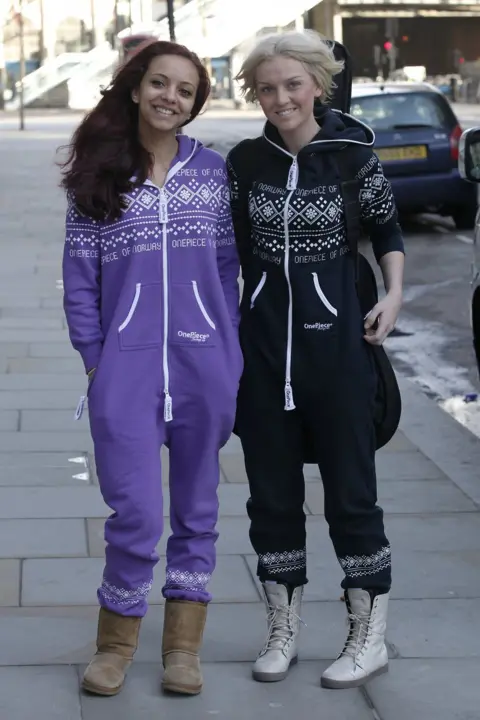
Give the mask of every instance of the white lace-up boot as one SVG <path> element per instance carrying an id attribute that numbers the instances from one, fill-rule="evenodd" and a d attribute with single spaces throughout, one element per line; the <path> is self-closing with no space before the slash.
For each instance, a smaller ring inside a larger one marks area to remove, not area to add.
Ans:
<path id="1" fill-rule="evenodd" d="M 345 594 L 350 629 L 344 649 L 338 658 L 323 674 L 321 680 L 322 687 L 340 689 L 353 688 L 362 685 L 374 676 L 387 672 L 388 668 L 388 657 L 385 639 L 389 594 L 376 595 L 373 601 L 368 590 L 358 589 L 349 589 Z"/>
<path id="2" fill-rule="evenodd" d="M 285 585 L 274 583 L 265 583 L 263 586 L 267 608 L 268 632 L 266 642 L 253 667 L 253 678 L 260 682 L 274 682 L 282 680 L 286 677 L 290 666 L 297 662 L 297 648 L 300 625 L 301 621 L 300 614 L 303 591 L 303 586 L 297 587 L 293 590 L 292 597 L 289 603 L 288 589 Z"/>

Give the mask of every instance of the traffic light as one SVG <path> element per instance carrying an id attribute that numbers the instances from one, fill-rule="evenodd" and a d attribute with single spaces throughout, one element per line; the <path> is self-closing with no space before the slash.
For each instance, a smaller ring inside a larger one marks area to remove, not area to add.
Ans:
<path id="1" fill-rule="evenodd" d="M 465 63 L 465 59 L 463 54 L 461 50 L 459 49 L 455 49 L 453 53 L 454 66 L 457 71 L 459 71 L 460 67 Z"/>
<path id="2" fill-rule="evenodd" d="M 395 71 L 397 56 L 397 49 L 394 42 L 392 38 L 386 37 L 383 44 L 383 63 L 388 69 L 389 74 Z"/>

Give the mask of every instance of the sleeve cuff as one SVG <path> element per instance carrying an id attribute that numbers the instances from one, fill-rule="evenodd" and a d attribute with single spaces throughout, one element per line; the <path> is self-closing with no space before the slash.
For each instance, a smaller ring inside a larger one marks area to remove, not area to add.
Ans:
<path id="1" fill-rule="evenodd" d="M 83 346 L 78 348 L 83 361 L 86 373 L 87 373 L 94 368 L 98 367 L 99 362 L 103 347 L 102 343 L 95 343 L 89 345 Z"/>
<path id="2" fill-rule="evenodd" d="M 377 262 L 378 264 L 383 256 L 391 252 L 400 252 L 405 254 L 405 248 L 402 234 L 397 230 L 394 234 L 381 238 L 382 239 L 376 238 L 374 242 L 372 242 L 374 253 Z"/>

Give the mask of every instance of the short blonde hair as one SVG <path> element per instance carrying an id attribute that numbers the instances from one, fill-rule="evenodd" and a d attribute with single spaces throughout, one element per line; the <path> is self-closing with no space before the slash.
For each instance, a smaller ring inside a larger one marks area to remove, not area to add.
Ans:
<path id="1" fill-rule="evenodd" d="M 334 76 L 338 74 L 343 70 L 344 62 L 336 60 L 333 50 L 333 44 L 314 31 L 307 30 L 302 32 L 292 31 L 274 34 L 262 38 L 245 59 L 239 72 L 235 79 L 241 83 L 242 92 L 248 103 L 257 101 L 256 86 L 256 70 L 261 63 L 277 56 L 287 57 L 299 61 L 314 80 L 317 85 L 322 91 L 323 99 L 329 100 L 335 87 Z"/>

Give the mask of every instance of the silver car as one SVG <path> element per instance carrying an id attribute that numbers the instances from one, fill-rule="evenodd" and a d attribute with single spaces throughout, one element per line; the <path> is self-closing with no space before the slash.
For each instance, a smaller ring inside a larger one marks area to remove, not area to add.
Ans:
<path id="1" fill-rule="evenodd" d="M 473 336 L 473 343 L 480 374 L 480 207 L 477 213 L 474 234 L 474 253 L 472 267 L 471 323 Z M 459 147 L 459 171 L 462 177 L 470 182 L 480 184 L 480 127 L 466 130 L 461 137 Z"/>

